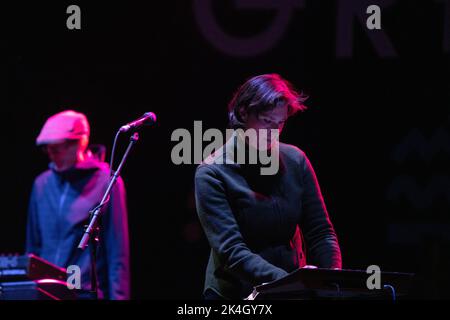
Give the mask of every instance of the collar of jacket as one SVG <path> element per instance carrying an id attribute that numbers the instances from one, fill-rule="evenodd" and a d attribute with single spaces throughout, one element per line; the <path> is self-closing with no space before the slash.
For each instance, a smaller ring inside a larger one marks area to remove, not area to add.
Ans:
<path id="1" fill-rule="evenodd" d="M 244 151 L 246 156 L 250 150 L 258 152 L 246 143 L 244 141 L 240 135 L 235 131 L 233 133 L 224 145 L 211 154 L 211 155 L 204 160 L 204 163 L 209 164 L 224 164 L 237 170 L 241 171 L 244 175 L 249 176 L 261 176 L 261 169 L 264 165 L 259 162 L 253 164 L 247 163 L 238 163 L 237 158 L 237 153 Z M 278 157 L 280 168 L 279 172 L 283 172 L 285 169 L 283 160 L 280 156 L 280 151 Z M 264 179 L 267 180 L 272 179 L 280 175 L 278 174 L 272 176 L 264 176 Z M 238 148 L 244 148 L 244 150 L 239 151 Z M 280 148 L 280 145 L 277 146 Z M 269 154 L 270 156 L 270 149 Z"/>
<path id="2" fill-rule="evenodd" d="M 101 162 L 94 158 L 87 158 L 86 160 L 77 163 L 72 167 L 66 170 L 60 171 L 56 170 L 56 166 L 52 161 L 49 165 L 49 169 L 58 176 L 65 180 L 72 180 L 85 175 L 86 174 L 101 169 L 108 169 L 109 165 L 105 162 Z"/>

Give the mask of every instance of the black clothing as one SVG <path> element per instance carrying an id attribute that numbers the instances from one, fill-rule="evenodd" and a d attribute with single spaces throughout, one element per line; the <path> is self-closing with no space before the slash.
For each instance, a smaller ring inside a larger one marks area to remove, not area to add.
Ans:
<path id="1" fill-rule="evenodd" d="M 260 165 L 244 165 L 233 162 L 233 149 L 238 138 L 234 137 L 213 155 L 197 167 L 195 178 L 195 195 L 198 215 L 211 247 L 211 251 L 206 273 L 204 291 L 213 290 L 224 298 L 237 299 L 246 297 L 251 293 L 253 286 L 278 279 L 306 264 L 306 250 L 308 254 L 308 263 L 325 268 L 341 268 L 341 255 L 336 234 L 328 216 L 314 171 L 306 155 L 300 149 L 280 142 L 279 149 L 279 169 L 277 174 L 270 176 L 260 175 Z"/>

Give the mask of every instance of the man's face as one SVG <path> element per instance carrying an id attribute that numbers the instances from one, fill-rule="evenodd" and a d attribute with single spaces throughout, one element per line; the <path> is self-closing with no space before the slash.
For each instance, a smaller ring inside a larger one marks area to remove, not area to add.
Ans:
<path id="1" fill-rule="evenodd" d="M 50 160 L 56 164 L 56 166 L 60 168 L 65 167 L 72 166 L 77 160 L 78 153 L 80 148 L 79 140 L 66 140 L 60 143 L 46 144 L 45 148 Z"/>
<path id="2" fill-rule="evenodd" d="M 257 138 L 260 143 L 264 143 L 259 139 L 265 139 L 267 143 L 266 147 L 270 148 L 275 139 L 280 135 L 283 129 L 285 123 L 288 117 L 288 109 L 287 105 L 283 105 L 275 108 L 274 109 L 257 114 L 252 113 L 248 114 L 246 125 L 247 129 L 251 128 L 256 130 L 257 134 Z M 272 129 L 278 131 L 278 136 L 272 136 L 271 131 Z M 265 137 L 261 135 L 261 130 L 266 132 Z"/>

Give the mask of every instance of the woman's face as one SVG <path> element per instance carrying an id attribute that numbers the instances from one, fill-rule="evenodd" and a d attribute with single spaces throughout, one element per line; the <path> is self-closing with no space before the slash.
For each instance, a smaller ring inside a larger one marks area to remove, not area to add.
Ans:
<path id="1" fill-rule="evenodd" d="M 257 134 L 257 138 L 259 143 L 258 145 L 259 147 L 261 142 L 266 148 L 270 148 L 273 142 L 277 140 L 283 129 L 285 123 L 288 117 L 288 105 L 282 105 L 270 110 L 257 114 L 253 113 L 249 113 L 243 117 L 247 118 L 246 119 L 246 129 L 255 129 Z M 273 136 L 271 130 L 276 130 L 277 134 Z M 266 141 L 260 141 L 260 139 L 264 139 Z M 266 146 L 264 142 L 267 142 Z"/>

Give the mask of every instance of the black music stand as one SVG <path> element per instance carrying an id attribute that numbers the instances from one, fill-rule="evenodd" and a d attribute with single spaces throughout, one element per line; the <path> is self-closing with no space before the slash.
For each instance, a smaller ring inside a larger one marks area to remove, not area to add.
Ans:
<path id="1" fill-rule="evenodd" d="M 362 270 L 348 270 L 322 269 L 299 269 L 293 272 L 281 279 L 255 287 L 253 294 L 255 300 L 266 300 L 270 299 L 279 300 L 338 300 L 383 299 L 389 299 L 394 300 L 407 297 L 412 287 L 413 283 L 414 274 L 408 273 L 386 272 L 381 272 L 381 284 L 380 289 L 369 290 L 367 286 L 367 279 L 372 275 Z"/>

